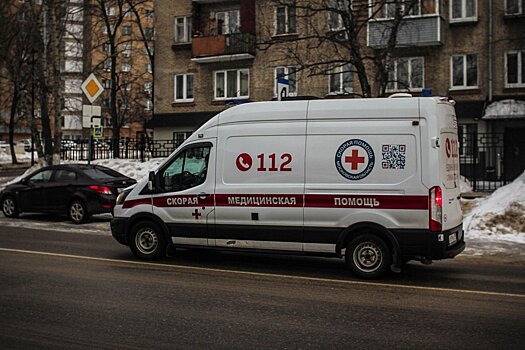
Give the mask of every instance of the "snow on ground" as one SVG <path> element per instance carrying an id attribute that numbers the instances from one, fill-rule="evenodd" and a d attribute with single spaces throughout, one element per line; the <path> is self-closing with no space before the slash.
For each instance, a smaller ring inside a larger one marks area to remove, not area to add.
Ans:
<path id="1" fill-rule="evenodd" d="M 499 189 L 489 196 L 470 200 L 462 199 L 462 205 L 464 212 L 464 220 L 463 225 L 468 249 L 461 255 L 476 256 L 497 255 L 501 254 L 522 260 L 525 258 L 525 172 L 510 184 Z M 157 168 L 165 158 L 154 158 L 142 163 L 138 160 L 114 159 L 95 160 L 91 163 L 109 167 L 137 180 L 147 176 L 148 172 Z M 461 193 L 472 192 L 472 187 L 468 180 L 462 177 L 460 183 Z M 41 165 L 35 165 L 26 171 L 25 174 L 9 181 L 8 183 L 16 182 L 28 174 L 39 168 Z M 0 189 L 6 185 L 7 179 L 0 178 Z M 87 163 L 85 162 L 66 161 L 62 163 Z M 30 153 L 26 153 L 25 159 L 30 159 Z"/>
<path id="2" fill-rule="evenodd" d="M 508 241 L 518 243 L 525 244 L 525 172 L 510 184 L 500 188 L 486 198 L 473 200 L 469 203 L 472 208 L 465 216 L 464 221 L 464 227 L 467 233 L 467 238 L 491 241 Z"/>

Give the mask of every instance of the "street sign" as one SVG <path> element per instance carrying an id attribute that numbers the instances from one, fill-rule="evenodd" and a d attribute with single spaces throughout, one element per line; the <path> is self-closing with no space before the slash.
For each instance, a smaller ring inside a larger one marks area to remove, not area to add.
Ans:
<path id="1" fill-rule="evenodd" d="M 103 126 L 98 126 L 100 127 L 94 127 L 93 130 L 93 137 L 96 138 L 102 138 L 103 136 Z"/>
<path id="2" fill-rule="evenodd" d="M 283 98 L 288 97 L 289 93 L 289 80 L 287 79 L 281 78 L 277 78 L 277 97 L 278 101 L 281 101 Z"/>
<path id="3" fill-rule="evenodd" d="M 81 88 L 84 93 L 90 102 L 91 103 L 93 103 L 100 95 L 103 91 L 104 90 L 102 86 L 98 80 L 93 73 L 82 83 Z"/>
<path id="4" fill-rule="evenodd" d="M 83 126 L 84 128 L 88 128 L 100 126 L 101 120 L 101 107 L 99 106 L 83 105 Z M 95 117 L 99 117 L 100 118 L 95 118 Z"/>

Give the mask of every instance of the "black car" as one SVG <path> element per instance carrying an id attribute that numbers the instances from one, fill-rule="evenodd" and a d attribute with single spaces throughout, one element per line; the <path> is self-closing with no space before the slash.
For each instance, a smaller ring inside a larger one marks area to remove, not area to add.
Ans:
<path id="1" fill-rule="evenodd" d="M 16 183 L 8 185 L 0 194 L 0 201 L 2 210 L 5 216 L 13 218 L 18 216 L 22 212 L 33 212 L 64 213 L 75 223 L 79 224 L 87 221 L 92 214 L 111 213 L 115 205 L 116 198 L 120 190 L 137 182 L 135 180 L 104 166 L 79 164 L 66 164 L 43 167 Z"/>

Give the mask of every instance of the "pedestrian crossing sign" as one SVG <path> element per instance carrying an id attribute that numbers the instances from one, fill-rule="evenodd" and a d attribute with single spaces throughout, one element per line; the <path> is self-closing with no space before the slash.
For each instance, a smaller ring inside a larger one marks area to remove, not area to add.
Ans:
<path id="1" fill-rule="evenodd" d="M 96 138 L 102 138 L 103 136 L 103 126 L 99 126 L 101 127 L 94 127 L 93 130 L 93 137 Z"/>

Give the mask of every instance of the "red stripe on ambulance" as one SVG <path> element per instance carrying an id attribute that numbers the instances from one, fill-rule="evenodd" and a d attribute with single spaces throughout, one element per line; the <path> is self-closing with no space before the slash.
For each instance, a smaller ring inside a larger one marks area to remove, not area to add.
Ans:
<path id="1" fill-rule="evenodd" d="M 274 194 L 270 195 L 260 194 L 217 194 L 202 198 L 195 195 L 165 196 L 153 198 L 153 205 L 157 207 L 195 207 L 206 206 L 235 207 L 284 207 L 295 208 L 299 207 L 316 208 L 392 209 L 407 210 L 428 210 L 428 196 L 372 195 L 374 196 L 352 195 L 329 195 L 309 194 L 305 195 L 281 194 Z M 140 199 L 142 200 L 132 200 L 124 202 L 124 208 L 129 208 L 143 204 L 150 205 L 150 200 Z"/>

